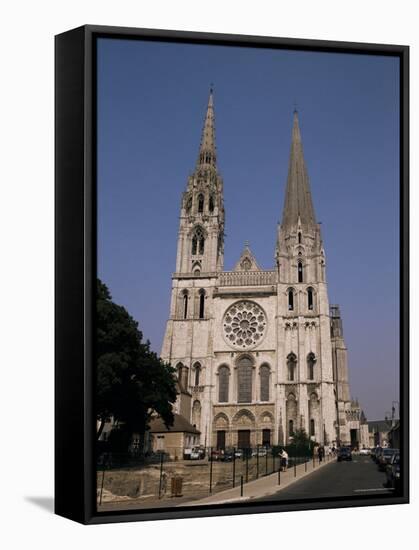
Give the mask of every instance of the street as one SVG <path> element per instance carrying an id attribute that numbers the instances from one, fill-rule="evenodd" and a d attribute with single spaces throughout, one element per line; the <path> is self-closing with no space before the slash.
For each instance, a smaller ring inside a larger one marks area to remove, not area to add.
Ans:
<path id="1" fill-rule="evenodd" d="M 285 500 L 311 498 L 355 496 L 389 494 L 393 492 L 389 489 L 385 489 L 384 485 L 386 478 L 385 473 L 378 471 L 377 465 L 373 462 L 369 456 L 364 456 L 354 455 L 352 461 L 345 461 L 332 463 L 325 468 L 313 473 L 309 476 L 297 481 L 288 487 L 270 496 L 257 499 L 259 501 Z"/>

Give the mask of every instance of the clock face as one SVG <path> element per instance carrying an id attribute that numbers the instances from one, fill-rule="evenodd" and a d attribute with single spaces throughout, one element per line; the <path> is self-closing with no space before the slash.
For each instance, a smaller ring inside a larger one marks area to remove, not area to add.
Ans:
<path id="1" fill-rule="evenodd" d="M 254 347 L 262 341 L 266 333 L 267 323 L 266 315 L 263 309 L 256 303 L 252 301 L 244 300 L 235 303 L 228 308 L 224 316 L 223 323 L 223 332 L 224 338 L 228 344 L 237 349 L 246 350 Z"/>

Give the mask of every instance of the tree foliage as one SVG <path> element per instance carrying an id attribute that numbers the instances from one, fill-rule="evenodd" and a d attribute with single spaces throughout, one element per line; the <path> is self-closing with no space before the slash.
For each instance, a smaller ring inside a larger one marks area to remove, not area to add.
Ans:
<path id="1" fill-rule="evenodd" d="M 309 447 L 311 442 L 309 438 L 305 429 L 301 428 L 296 430 L 295 431 L 293 435 L 293 445 L 295 445 L 299 447 Z"/>
<path id="2" fill-rule="evenodd" d="M 154 411 L 160 415 L 167 426 L 173 425 L 172 404 L 176 401 L 175 369 L 163 361 L 151 350 L 149 341 L 142 342 L 142 334 L 138 327 L 138 323 L 129 314 L 125 308 L 114 303 L 106 285 L 97 280 L 97 316 L 96 363 L 97 367 L 96 402 L 97 417 L 100 422 L 98 433 L 99 438 L 106 419 L 111 416 L 125 425 L 126 429 L 137 432 L 143 436 L 148 427 L 151 415 Z"/>

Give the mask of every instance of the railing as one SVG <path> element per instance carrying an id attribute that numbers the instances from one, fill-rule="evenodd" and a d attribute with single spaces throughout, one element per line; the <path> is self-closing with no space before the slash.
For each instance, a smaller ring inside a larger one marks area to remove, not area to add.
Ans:
<path id="1" fill-rule="evenodd" d="M 138 508 L 151 508 L 164 499 L 168 502 L 175 496 L 182 497 L 182 501 L 193 501 L 227 489 L 245 487 L 245 483 L 273 474 L 278 474 L 278 484 L 280 484 L 281 471 L 288 472 L 295 478 L 298 472 L 306 472 L 319 466 L 321 459 L 307 447 L 300 448 L 294 445 L 282 446 L 271 446 L 258 445 L 251 448 L 228 447 L 222 448 L 198 446 L 184 447 L 166 447 L 161 450 L 150 451 L 145 455 L 109 452 L 97 454 L 97 504 L 100 509 L 123 509 L 131 502 L 131 509 L 134 502 Z M 321 458 L 326 462 L 335 460 L 335 454 L 330 452 Z M 288 458 L 283 459 L 283 449 L 287 450 Z"/>
<path id="2" fill-rule="evenodd" d="M 276 271 L 249 271 L 237 272 L 231 271 L 233 272 L 220 272 L 219 286 L 249 286 L 272 285 L 276 283 Z"/>

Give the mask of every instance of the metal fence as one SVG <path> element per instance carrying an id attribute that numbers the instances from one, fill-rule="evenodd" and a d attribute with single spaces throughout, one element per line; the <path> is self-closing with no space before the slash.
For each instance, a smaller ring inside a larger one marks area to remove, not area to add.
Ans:
<path id="1" fill-rule="evenodd" d="M 249 482 L 281 471 L 293 469 L 295 476 L 298 464 L 314 467 L 320 462 L 318 456 L 313 456 L 308 449 L 300 449 L 294 446 L 285 447 L 289 456 L 286 465 L 281 459 L 280 453 L 283 448 L 258 446 L 254 448 L 239 449 L 235 448 L 221 450 L 210 447 L 200 447 L 184 450 L 177 447 L 168 447 L 161 451 L 142 455 L 123 453 L 102 453 L 97 459 L 97 501 L 99 506 L 109 502 L 135 501 L 137 504 L 149 507 L 172 499 L 186 501 L 196 500 L 227 489 L 238 487 L 243 488 Z M 331 457 L 327 456 L 322 459 L 328 461 Z"/>

